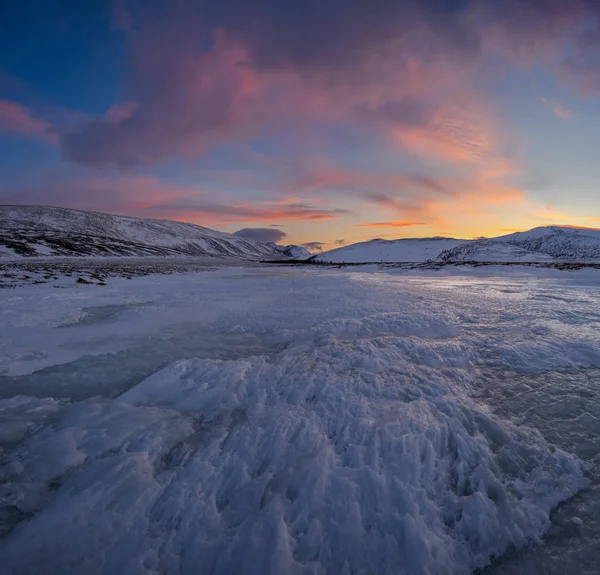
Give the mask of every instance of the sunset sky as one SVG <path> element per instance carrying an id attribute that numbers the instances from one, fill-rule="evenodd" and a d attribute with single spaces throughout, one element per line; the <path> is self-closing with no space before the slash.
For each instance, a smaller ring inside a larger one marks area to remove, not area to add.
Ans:
<path id="1" fill-rule="evenodd" d="M 5 0 L 0 9 L 0 203 L 56 205 L 136 216 L 188 221 L 229 232 L 245 228 L 261 228 L 256 237 L 329 248 L 366 239 L 445 235 L 468 238 L 506 233 L 549 223 L 600 227 L 600 3 L 596 0 L 296 0 L 121 0 Z"/>

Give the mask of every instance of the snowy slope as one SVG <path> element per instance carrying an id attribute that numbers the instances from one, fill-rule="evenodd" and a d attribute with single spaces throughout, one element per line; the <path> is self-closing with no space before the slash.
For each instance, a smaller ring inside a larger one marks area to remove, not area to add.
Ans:
<path id="1" fill-rule="evenodd" d="M 411 262 L 423 262 L 429 260 L 448 262 L 545 262 L 559 261 L 580 262 L 592 262 L 600 260 L 600 229 L 547 226 L 503 236 L 473 240 L 462 240 L 450 238 L 422 238 L 393 240 L 389 241 L 380 239 L 355 244 L 325 252 L 315 257 L 314 261 L 333 263 Z"/>
<path id="2" fill-rule="evenodd" d="M 265 245 L 272 247 L 280 252 L 286 257 L 290 259 L 306 260 L 311 257 L 311 253 L 306 249 L 301 246 L 295 245 L 290 245 L 284 246 L 277 244 L 273 242 L 269 242 Z"/>
<path id="3" fill-rule="evenodd" d="M 266 258 L 271 259 L 294 258 L 292 254 L 284 251 L 297 246 L 276 247 L 199 226 L 194 224 L 164 220 L 143 219 L 93 212 L 88 212 L 64 208 L 33 206 L 0 206 L 0 257 L 29 256 L 71 256 L 94 255 L 112 256 L 116 255 L 137 256 L 202 256 L 250 259 Z"/>
<path id="4" fill-rule="evenodd" d="M 542 253 L 528 250 L 512 244 L 487 239 L 465 242 L 460 244 L 454 248 L 442 251 L 438 256 L 437 261 L 446 262 L 519 262 L 551 262 L 556 260 L 552 257 Z"/>
<path id="5" fill-rule="evenodd" d="M 600 230 L 596 229 L 562 227 L 554 226 L 547 226 L 494 238 L 477 240 L 464 243 L 441 253 L 438 258 L 439 261 L 480 261 L 513 262 L 565 261 L 584 262 L 600 260 Z"/>
<path id="6" fill-rule="evenodd" d="M 536 227 L 526 232 L 518 232 L 493 239 L 499 242 L 503 242 L 520 247 L 524 249 L 549 255 L 557 259 L 580 260 L 600 259 L 600 229 L 588 228 L 575 228 L 554 226 Z"/>
<path id="7" fill-rule="evenodd" d="M 435 237 L 433 238 L 401 239 L 391 241 L 379 239 L 354 244 L 322 253 L 316 257 L 313 261 L 336 263 L 400 262 L 421 262 L 437 258 L 441 251 L 451 249 L 465 241 L 451 238 Z"/>

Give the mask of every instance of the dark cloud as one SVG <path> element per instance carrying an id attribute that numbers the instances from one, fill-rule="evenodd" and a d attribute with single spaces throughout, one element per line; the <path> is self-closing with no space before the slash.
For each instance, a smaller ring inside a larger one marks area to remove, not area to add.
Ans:
<path id="1" fill-rule="evenodd" d="M 286 237 L 287 234 L 281 230 L 270 228 L 246 228 L 233 232 L 236 236 L 264 243 L 271 242 L 277 243 Z"/>
<path id="2" fill-rule="evenodd" d="M 343 239 L 339 239 L 334 241 L 335 245 L 342 246 L 346 245 L 348 243 L 347 240 Z"/>
<path id="3" fill-rule="evenodd" d="M 315 251 L 319 251 L 319 252 L 323 251 L 323 247 L 325 246 L 325 242 L 307 242 L 309 243 L 302 244 L 302 246 L 312 252 Z"/>

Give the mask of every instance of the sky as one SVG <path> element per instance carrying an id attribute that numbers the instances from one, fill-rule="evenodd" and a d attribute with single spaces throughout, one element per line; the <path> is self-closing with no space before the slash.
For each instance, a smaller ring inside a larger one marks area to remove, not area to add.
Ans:
<path id="1" fill-rule="evenodd" d="M 446 236 L 468 238 L 499 235 L 542 225 L 600 226 L 600 3 L 595 0 L 328 0 L 53 0 L 10 0 L 0 3 L 0 204 L 54 205 L 141 217 L 175 219 L 264 240 L 308 245 L 314 251 L 375 238 Z"/>

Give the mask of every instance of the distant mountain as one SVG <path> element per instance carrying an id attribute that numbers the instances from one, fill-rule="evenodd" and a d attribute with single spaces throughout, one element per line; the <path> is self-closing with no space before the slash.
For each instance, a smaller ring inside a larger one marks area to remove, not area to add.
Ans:
<path id="1" fill-rule="evenodd" d="M 311 260 L 329 263 L 368 263 L 381 262 L 390 263 L 403 262 L 407 263 L 428 261 L 451 262 L 578 262 L 591 262 L 600 261 L 600 229 L 547 226 L 497 237 L 474 240 L 464 240 L 440 237 L 413 239 L 384 240 L 380 239 L 354 244 L 322 253 Z"/>
<path id="2" fill-rule="evenodd" d="M 270 246 L 277 250 L 285 257 L 291 259 L 305 260 L 311 257 L 312 254 L 306 249 L 301 246 L 297 245 L 291 245 L 283 246 L 276 244 L 272 242 L 268 242 L 266 245 Z"/>
<path id="3" fill-rule="evenodd" d="M 291 259 L 304 256 L 305 250 L 298 246 L 284 246 L 270 245 L 246 239 L 193 224 L 166 220 L 143 219 L 63 208 L 35 206 L 0 206 L 0 257 L 71 256 L 203 256 L 221 258 L 252 259 Z"/>
<path id="4" fill-rule="evenodd" d="M 382 262 L 386 263 L 403 262 L 422 262 L 435 259 L 442 251 L 451 249 L 461 244 L 465 240 L 441 237 L 389 240 L 378 239 L 354 244 L 331 250 L 320 254 L 313 258 L 314 261 L 333 263 L 367 263 Z"/>
<path id="5" fill-rule="evenodd" d="M 560 262 L 592 262 L 600 260 L 600 229 L 576 228 L 553 226 L 545 226 L 494 238 L 476 240 L 464 243 L 440 253 L 437 260 L 445 262 L 456 261 L 528 262 L 549 261 Z"/>

